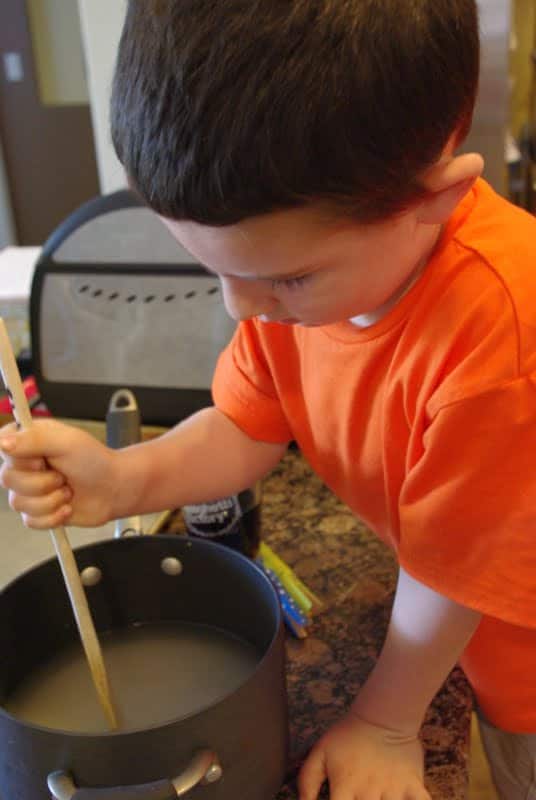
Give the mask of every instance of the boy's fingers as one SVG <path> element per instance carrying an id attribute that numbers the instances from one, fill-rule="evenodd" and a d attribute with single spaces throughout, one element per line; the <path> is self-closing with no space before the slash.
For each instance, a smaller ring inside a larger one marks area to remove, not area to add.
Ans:
<path id="1" fill-rule="evenodd" d="M 421 782 L 415 782 L 414 784 L 410 785 L 405 789 L 397 789 L 393 788 L 389 790 L 380 793 L 382 800 L 431 800 L 431 797 L 424 787 Z"/>
<path id="2" fill-rule="evenodd" d="M 407 796 L 408 800 L 433 800 L 428 792 L 423 786 L 419 786 L 419 787 L 415 789 L 412 793 L 408 793 Z"/>
<path id="3" fill-rule="evenodd" d="M 359 790 L 350 776 L 346 771 L 338 775 L 330 775 L 329 782 L 329 795 L 332 800 L 384 800 L 384 795 L 381 790 L 373 786 Z M 402 796 L 398 795 L 396 800 L 402 800 Z"/>
<path id="4" fill-rule="evenodd" d="M 23 472 L 42 472 L 48 469 L 45 460 L 42 458 L 15 458 L 10 456 L 8 459 L 9 467 L 10 469 Z"/>
<path id="5" fill-rule="evenodd" d="M 9 491 L 9 505 L 15 511 L 22 513 L 33 518 L 47 516 L 55 513 L 71 499 L 72 495 L 71 491 L 65 487 L 43 496 L 37 497 L 28 497 Z"/>
<path id="6" fill-rule="evenodd" d="M 339 789 L 333 789 L 330 781 L 330 792 L 329 796 L 331 800 L 383 800 L 383 795 L 378 793 L 362 795 L 360 794 L 355 794 L 353 789 L 343 786 Z M 397 798 L 397 800 L 401 800 L 401 798 Z"/>
<path id="7" fill-rule="evenodd" d="M 38 496 L 47 494 L 65 485 L 65 479 L 61 474 L 53 470 L 41 471 L 24 471 L 5 468 L 0 471 L 0 484 L 7 489 L 26 496 Z"/>
<path id="8" fill-rule="evenodd" d="M 322 753 L 313 751 L 306 760 L 302 768 L 298 777 L 299 800 L 317 800 L 318 795 L 323 782 L 327 778 L 324 755 Z"/>
<path id="9" fill-rule="evenodd" d="M 22 520 L 25 526 L 26 527 L 41 530 L 50 530 L 65 524 L 68 520 L 72 513 L 72 507 L 69 505 L 64 505 L 56 512 L 46 516 L 34 518 L 27 514 L 22 514 Z"/>

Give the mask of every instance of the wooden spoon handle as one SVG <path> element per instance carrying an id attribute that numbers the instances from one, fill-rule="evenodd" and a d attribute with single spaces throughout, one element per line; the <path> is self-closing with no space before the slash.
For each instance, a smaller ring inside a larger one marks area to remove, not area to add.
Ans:
<path id="1" fill-rule="evenodd" d="M 111 697 L 111 693 L 101 649 L 75 558 L 64 528 L 60 527 L 50 531 L 78 629 L 99 701 L 111 729 L 118 729 L 118 719 Z M 22 385 L 19 372 L 4 321 L 0 316 L 0 369 L 11 403 L 14 417 L 18 427 L 24 429 L 29 428 L 33 423 L 30 411 Z"/>
<path id="2" fill-rule="evenodd" d="M 108 722 L 109 727 L 114 730 L 119 727 L 116 709 L 112 701 L 111 690 L 100 645 L 78 569 L 66 532 L 63 526 L 50 531 L 55 549 L 60 565 L 83 647 L 100 704 Z"/>

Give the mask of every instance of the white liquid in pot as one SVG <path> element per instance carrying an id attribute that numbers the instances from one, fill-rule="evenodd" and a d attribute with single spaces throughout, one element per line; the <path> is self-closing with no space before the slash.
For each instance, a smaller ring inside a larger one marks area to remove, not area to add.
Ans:
<path id="1" fill-rule="evenodd" d="M 118 710 L 121 729 L 138 729 L 160 724 L 195 713 L 231 693 L 251 675 L 260 658 L 253 646 L 219 629 L 183 623 L 160 623 L 133 627 L 99 636 L 115 704 Z M 5 709 L 19 719 L 56 729 L 88 733 L 103 732 L 108 729 L 96 695 L 81 644 L 76 644 L 63 651 L 35 672 L 17 688 L 4 705 Z"/>

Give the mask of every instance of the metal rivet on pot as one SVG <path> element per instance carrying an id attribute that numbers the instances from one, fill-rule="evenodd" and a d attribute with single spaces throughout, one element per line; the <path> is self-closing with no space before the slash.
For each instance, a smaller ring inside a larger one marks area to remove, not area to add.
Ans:
<path id="1" fill-rule="evenodd" d="M 218 764 L 212 764 L 205 774 L 203 779 L 203 783 L 211 784 L 219 780 L 222 776 L 223 772 L 222 767 Z"/>
<path id="2" fill-rule="evenodd" d="M 84 569 L 81 573 L 81 579 L 84 586 L 93 586 L 97 584 L 101 581 L 102 577 L 102 571 L 96 567 L 92 566 Z"/>
<path id="3" fill-rule="evenodd" d="M 167 574 L 171 576 L 175 576 L 181 574 L 183 570 L 183 566 L 179 559 L 172 557 L 167 557 L 162 560 L 161 565 L 162 570 Z"/>

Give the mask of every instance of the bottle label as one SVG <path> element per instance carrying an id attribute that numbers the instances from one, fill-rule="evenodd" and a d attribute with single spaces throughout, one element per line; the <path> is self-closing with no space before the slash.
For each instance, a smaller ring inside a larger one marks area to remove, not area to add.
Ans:
<path id="1" fill-rule="evenodd" d="M 241 518 L 242 513 L 239 501 L 237 496 L 231 496 L 212 502 L 198 505 L 184 506 L 182 510 L 185 523 L 189 531 L 195 535 L 206 538 L 215 538 L 231 532 Z"/>

